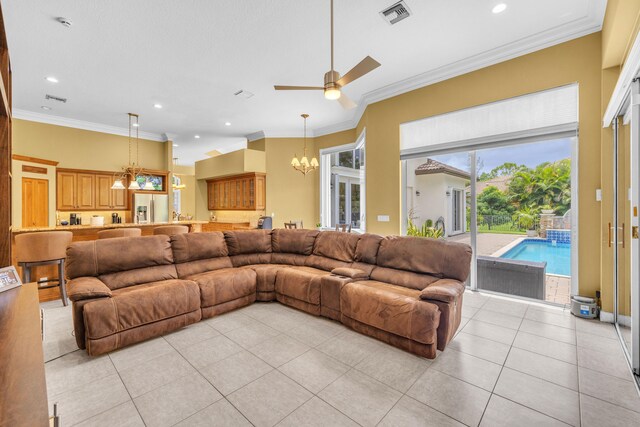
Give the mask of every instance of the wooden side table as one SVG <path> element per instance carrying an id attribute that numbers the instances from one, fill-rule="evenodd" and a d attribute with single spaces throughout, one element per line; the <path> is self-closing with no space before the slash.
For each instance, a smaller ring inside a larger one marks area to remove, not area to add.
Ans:
<path id="1" fill-rule="evenodd" d="M 49 422 L 42 339 L 41 322 L 37 283 L 29 283 L 0 293 L 0 391 L 0 426 L 48 426 Z"/>

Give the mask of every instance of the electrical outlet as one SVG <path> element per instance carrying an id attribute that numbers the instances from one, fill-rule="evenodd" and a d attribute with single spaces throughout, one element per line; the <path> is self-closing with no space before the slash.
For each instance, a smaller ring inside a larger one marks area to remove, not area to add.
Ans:
<path id="1" fill-rule="evenodd" d="M 378 222 L 389 222 L 390 220 L 389 215 L 378 215 L 377 218 Z"/>

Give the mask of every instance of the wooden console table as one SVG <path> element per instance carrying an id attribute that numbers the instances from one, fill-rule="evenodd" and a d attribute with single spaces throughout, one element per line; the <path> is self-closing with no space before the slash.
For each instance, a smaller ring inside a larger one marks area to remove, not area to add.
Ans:
<path id="1" fill-rule="evenodd" d="M 0 295 L 0 426 L 48 426 L 49 422 L 42 339 L 41 321 L 37 287 L 36 283 L 30 283 L 1 293 Z"/>

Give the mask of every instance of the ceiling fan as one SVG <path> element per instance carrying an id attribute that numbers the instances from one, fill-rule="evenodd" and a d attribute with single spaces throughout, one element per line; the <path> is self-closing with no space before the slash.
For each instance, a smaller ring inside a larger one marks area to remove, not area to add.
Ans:
<path id="1" fill-rule="evenodd" d="M 348 84 L 372 71 L 382 65 L 369 56 L 365 57 L 362 61 L 341 77 L 339 72 L 334 70 L 334 47 L 333 14 L 333 0 L 330 1 L 331 15 L 331 69 L 324 76 L 324 86 L 290 86 L 274 85 L 275 90 L 323 90 L 325 98 L 331 100 L 338 100 L 344 109 L 350 109 L 356 107 L 356 104 L 343 93 L 340 89 Z"/>

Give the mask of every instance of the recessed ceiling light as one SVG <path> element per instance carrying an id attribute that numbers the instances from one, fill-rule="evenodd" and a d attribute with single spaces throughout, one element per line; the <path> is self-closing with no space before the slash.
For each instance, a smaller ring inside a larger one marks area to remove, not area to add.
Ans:
<path id="1" fill-rule="evenodd" d="M 152 106 L 155 106 L 153 107 L 157 109 L 161 109 L 164 107 L 160 104 L 157 103 Z"/>
<path id="2" fill-rule="evenodd" d="M 200 139 L 200 135 L 195 135 L 194 138 L 196 139 Z"/>
<path id="3" fill-rule="evenodd" d="M 45 106 L 41 106 L 41 109 L 45 110 L 46 111 L 47 111 L 51 110 L 51 107 Z"/>
<path id="4" fill-rule="evenodd" d="M 505 3 L 499 3 L 493 7 L 492 11 L 494 14 L 498 14 L 501 13 L 506 10 L 507 6 Z"/>
<path id="5" fill-rule="evenodd" d="M 229 122 L 225 122 L 225 126 L 231 126 L 231 123 Z"/>
<path id="6" fill-rule="evenodd" d="M 53 83 L 57 83 L 59 82 L 57 78 L 53 76 L 47 76 L 46 79 L 49 82 Z"/>
<path id="7" fill-rule="evenodd" d="M 173 147 L 179 147 L 179 145 L 177 144 L 173 144 Z"/>

